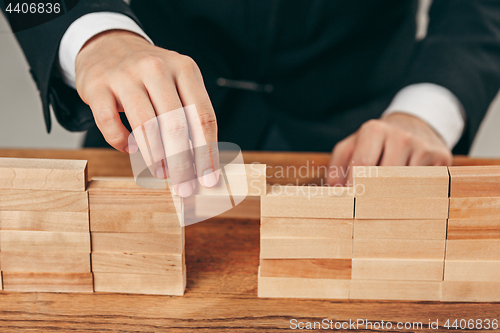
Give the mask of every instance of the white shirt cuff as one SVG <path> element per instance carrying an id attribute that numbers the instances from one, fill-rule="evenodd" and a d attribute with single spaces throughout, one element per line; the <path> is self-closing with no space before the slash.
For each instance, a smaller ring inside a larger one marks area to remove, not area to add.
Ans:
<path id="1" fill-rule="evenodd" d="M 64 82 L 68 85 L 76 89 L 75 80 L 75 63 L 78 53 L 88 40 L 99 33 L 110 30 L 125 30 L 133 32 L 142 36 L 152 44 L 154 44 L 151 40 L 137 24 L 134 20 L 123 14 L 111 12 L 98 12 L 87 14 L 77 19 L 68 27 L 60 43 L 58 57 L 59 55 L 59 65 Z"/>
<path id="2" fill-rule="evenodd" d="M 419 118 L 424 121 L 436 131 L 442 138 L 448 147 L 452 149 L 458 142 L 463 133 L 465 125 L 463 106 L 456 96 L 450 91 L 442 86 L 430 83 L 411 84 L 398 92 L 385 112 L 383 113 L 382 118 L 394 113 L 405 113 Z"/>

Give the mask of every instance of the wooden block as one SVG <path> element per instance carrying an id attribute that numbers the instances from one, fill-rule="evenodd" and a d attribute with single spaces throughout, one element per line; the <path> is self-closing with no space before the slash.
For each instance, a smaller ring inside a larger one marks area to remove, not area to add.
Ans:
<path id="1" fill-rule="evenodd" d="M 500 240 L 500 217 L 496 220 L 448 220 L 448 228 L 447 237 L 449 240 L 468 239 L 496 239 Z"/>
<path id="2" fill-rule="evenodd" d="M 176 213 L 150 212 L 115 211 L 114 211 L 90 211 L 90 228 L 91 232 L 107 232 L 118 233 L 122 232 L 135 233 L 175 233 L 180 231 L 181 227 Z"/>
<path id="3" fill-rule="evenodd" d="M 450 208 L 449 219 L 461 219 L 484 220 L 498 220 L 500 215 L 500 197 L 478 197 L 476 198 L 471 197 L 467 198 L 450 198 Z"/>
<path id="4" fill-rule="evenodd" d="M 360 259 L 415 259 L 438 260 L 444 260 L 445 250 L 445 240 L 405 240 L 393 239 L 389 240 L 381 239 L 359 239 L 355 237 L 353 243 L 353 258 Z"/>
<path id="5" fill-rule="evenodd" d="M 451 178 L 450 197 L 500 197 L 500 166 L 494 165 L 489 166 L 454 166 L 448 168 Z"/>
<path id="6" fill-rule="evenodd" d="M 37 273 L 15 272 L 3 272 L 4 291 L 32 292 L 93 292 L 93 284 L 92 273 Z"/>
<path id="7" fill-rule="evenodd" d="M 381 198 L 385 197 L 402 198 L 448 198 L 449 188 L 449 176 L 447 166 L 405 166 L 399 167 L 393 166 L 389 167 L 379 166 L 355 166 L 353 170 L 355 197 L 372 198 Z"/>
<path id="8" fill-rule="evenodd" d="M 443 219 L 444 220 L 354 220 L 354 238 L 359 239 L 409 239 L 432 240 L 441 240 L 446 239 L 446 233 L 447 221 Z"/>
<path id="9" fill-rule="evenodd" d="M 355 219 L 437 219 L 439 220 L 448 219 L 448 214 L 449 198 L 381 198 L 361 197 L 356 199 L 355 214 Z"/>
<path id="10" fill-rule="evenodd" d="M 354 211 L 354 200 L 353 195 L 348 188 L 311 186 L 274 186 L 267 190 L 267 196 L 261 197 L 261 217 L 284 217 L 307 218 L 325 218 L 352 219 Z"/>
<path id="11" fill-rule="evenodd" d="M 73 253 L 51 252 L 0 252 L 1 262 L 0 267 L 2 271 L 13 272 L 47 272 L 60 273 L 64 272 L 81 273 L 91 273 L 90 262 L 90 253 Z"/>
<path id="12" fill-rule="evenodd" d="M 273 218 L 263 217 L 261 220 L 261 230 L 260 235 L 264 238 L 292 238 L 297 237 L 320 238 L 324 237 L 352 239 L 353 229 L 353 220 L 333 219 L 298 218 Z"/>
<path id="13" fill-rule="evenodd" d="M 307 278 L 332 279 L 351 279 L 351 259 L 260 259 L 260 275 L 263 277 L 284 277 Z"/>
<path id="14" fill-rule="evenodd" d="M 500 260 L 500 240 L 477 239 L 471 240 L 461 240 L 447 240 L 446 253 L 446 260 Z"/>
<path id="15" fill-rule="evenodd" d="M 307 258 L 316 259 L 352 259 L 352 240 L 347 238 L 340 239 L 326 238 L 261 238 L 261 246 L 260 257 L 263 259 L 286 259 L 284 258 L 295 259 Z"/>
<path id="16" fill-rule="evenodd" d="M 261 276 L 259 267 L 258 286 L 258 297 L 262 297 L 271 298 L 275 297 L 284 298 L 306 298 L 329 299 L 347 299 L 349 295 L 349 288 L 350 280 L 336 279 L 297 278 L 289 277 L 265 277 Z"/>
<path id="17" fill-rule="evenodd" d="M 363 280 L 384 280 L 407 281 L 442 281 L 443 277 L 444 261 L 440 260 L 403 259 L 352 259 L 352 279 Z"/>
<path id="18" fill-rule="evenodd" d="M 39 211 L 0 211 L 0 230 L 14 230 L 37 231 L 79 232 L 89 232 L 89 215 L 88 211 L 76 212 Z"/>
<path id="19" fill-rule="evenodd" d="M 233 196 L 266 196 L 266 164 L 229 164 L 224 167 L 224 176 L 219 178 L 219 183 L 215 186 L 210 188 L 206 188 L 197 183 L 194 195 L 213 196 L 228 195 L 229 193 Z"/>
<path id="20" fill-rule="evenodd" d="M 109 179 L 107 180 L 92 180 L 89 184 L 88 190 L 89 192 L 89 205 L 90 211 L 105 211 L 103 212 L 116 211 L 147 212 L 164 213 L 177 213 L 176 206 L 180 204 L 181 198 L 176 196 L 172 196 L 167 186 L 165 189 L 145 189 L 136 185 L 133 179 L 127 180 L 120 179 L 114 180 Z"/>
<path id="21" fill-rule="evenodd" d="M 0 211 L 41 211 L 64 212 L 84 212 L 88 211 L 88 203 L 87 192 L 55 191 L 33 190 L 12 190 L 0 189 Z"/>
<path id="22" fill-rule="evenodd" d="M 37 231 L 4 231 L 0 231 L 0 250 L 3 252 L 49 252 L 76 253 L 91 253 L 90 238 L 90 234 L 88 233 L 51 232 Z"/>
<path id="23" fill-rule="evenodd" d="M 157 254 L 133 253 L 92 253 L 92 272 L 128 273 L 149 274 L 157 274 L 176 275 L 181 274 L 185 266 L 183 254 L 169 254 L 165 255 Z"/>
<path id="24" fill-rule="evenodd" d="M 182 228 L 178 232 L 169 234 L 163 233 L 105 233 L 91 232 L 92 246 L 92 253 L 100 252 L 105 253 L 109 252 L 114 253 L 135 253 L 168 254 L 182 254 L 184 249 L 184 233 Z"/>
<path id="25" fill-rule="evenodd" d="M 107 273 L 94 273 L 94 288 L 95 292 L 128 293 L 137 294 L 175 295 L 181 296 L 185 293 L 186 281 L 185 268 L 182 274 L 170 275 L 146 274 Z"/>
<path id="26" fill-rule="evenodd" d="M 467 281 L 443 281 L 442 301 L 455 302 L 500 302 L 500 282 L 489 282 Z"/>
<path id="27" fill-rule="evenodd" d="M 2 278 L 3 273 L 1 271 L 0 274 L 0 290 L 3 290 L 3 276 Z"/>
<path id="28" fill-rule="evenodd" d="M 5 189 L 45 190 L 66 191 L 85 191 L 87 183 L 87 161 L 79 160 L 38 159 L 14 158 L 0 158 L 0 188 Z"/>
<path id="29" fill-rule="evenodd" d="M 430 281 L 394 281 L 372 280 L 351 280 L 350 289 L 350 299 L 362 299 L 393 300 L 422 301 L 441 301 L 441 294 L 442 282 Z"/>
<path id="30" fill-rule="evenodd" d="M 444 281 L 472 281 L 495 282 L 500 282 L 500 261 L 466 261 L 446 260 L 445 265 Z"/>

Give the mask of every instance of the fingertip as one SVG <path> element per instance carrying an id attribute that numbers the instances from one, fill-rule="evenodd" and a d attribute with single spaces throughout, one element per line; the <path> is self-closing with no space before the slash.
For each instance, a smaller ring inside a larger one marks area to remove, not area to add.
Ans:
<path id="1" fill-rule="evenodd" d="M 204 187 L 210 188 L 214 186 L 218 183 L 218 178 L 216 172 L 215 172 L 210 168 L 206 170 L 205 170 L 202 177 L 201 178 L 201 182 Z"/>

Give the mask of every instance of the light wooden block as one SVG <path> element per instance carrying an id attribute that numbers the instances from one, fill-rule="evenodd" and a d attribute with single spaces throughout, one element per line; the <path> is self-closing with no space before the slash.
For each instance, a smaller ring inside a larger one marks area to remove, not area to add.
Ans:
<path id="1" fill-rule="evenodd" d="M 478 239 L 469 240 L 463 239 L 457 240 L 447 240 L 446 253 L 446 260 L 499 260 L 500 262 L 500 240 Z"/>
<path id="2" fill-rule="evenodd" d="M 67 191 L 85 191 L 87 183 L 87 161 L 78 160 L 40 159 L 14 158 L 0 158 L 0 189 L 7 189 L 44 190 Z"/>
<path id="3" fill-rule="evenodd" d="M 260 259 L 260 275 L 263 277 L 283 277 L 306 278 L 333 279 L 351 279 L 351 259 Z"/>
<path id="4" fill-rule="evenodd" d="M 90 211 L 90 230 L 93 232 L 103 232 L 118 233 L 122 232 L 135 233 L 174 233 L 179 231 L 181 227 L 178 217 L 176 213 L 150 212 L 116 211 Z"/>
<path id="5" fill-rule="evenodd" d="M 328 238 L 261 238 L 260 257 L 263 259 L 286 259 L 284 258 L 295 259 L 307 258 L 316 259 L 352 259 L 352 240 L 347 238 L 338 239 Z"/>
<path id="6" fill-rule="evenodd" d="M 113 180 L 110 179 L 106 180 L 92 180 L 88 186 L 90 211 L 102 211 L 106 212 L 115 211 L 147 212 L 164 213 L 177 213 L 176 206 L 180 204 L 181 198 L 176 196 L 172 196 L 166 184 L 164 189 L 144 189 L 135 184 L 134 179 L 119 179 Z"/>
<path id="7" fill-rule="evenodd" d="M 363 280 L 384 280 L 407 281 L 442 281 L 443 277 L 444 264 L 443 260 L 402 259 L 401 259 L 352 259 L 352 279 Z"/>
<path id="8" fill-rule="evenodd" d="M 92 253 L 96 253 L 100 252 L 105 253 L 111 252 L 112 253 L 139 253 L 162 254 L 182 254 L 184 249 L 184 234 L 183 229 L 179 229 L 178 232 L 169 234 L 163 233 L 105 233 L 93 232 L 91 233 L 92 245 Z"/>
<path id="9" fill-rule="evenodd" d="M 466 281 L 443 281 L 442 301 L 455 302 L 500 302 L 500 282 L 488 282 Z"/>
<path id="10" fill-rule="evenodd" d="M 446 260 L 445 265 L 444 281 L 471 281 L 494 282 L 500 282 L 500 261 L 466 261 Z"/>
<path id="11" fill-rule="evenodd" d="M 273 218 L 263 217 L 261 220 L 260 236 L 264 238 L 292 238 L 297 237 L 320 238 L 324 237 L 352 239 L 353 229 L 353 220 L 333 219 L 298 218 Z"/>
<path id="12" fill-rule="evenodd" d="M 372 198 L 376 197 L 380 198 L 384 197 L 405 198 L 448 198 L 449 184 L 449 176 L 447 166 L 404 166 L 400 167 L 394 166 L 387 167 L 383 166 L 354 166 L 353 171 L 354 185 L 356 197 Z"/>
<path id="13" fill-rule="evenodd" d="M 354 238 L 359 239 L 406 239 L 435 240 L 441 240 L 446 239 L 447 224 L 447 220 L 354 220 Z"/>
<path id="14" fill-rule="evenodd" d="M 500 240 L 500 217 L 496 220 L 448 220 L 448 228 L 447 237 L 449 240 L 470 239 L 496 239 Z"/>
<path id="15" fill-rule="evenodd" d="M 388 240 L 384 239 L 359 239 L 355 237 L 353 243 L 353 258 L 358 259 L 414 259 L 437 260 L 444 260 L 446 240 L 406 240 L 392 239 Z"/>
<path id="16" fill-rule="evenodd" d="M 500 197 L 500 166 L 496 165 L 489 166 L 452 166 L 448 168 L 451 178 L 450 197 Z"/>
<path id="17" fill-rule="evenodd" d="M 311 186 L 284 186 L 276 187 L 274 186 L 267 189 L 267 196 L 261 197 L 261 217 L 284 217 L 307 218 L 325 218 L 352 219 L 354 212 L 354 199 L 353 194 L 349 188 Z"/>
<path id="18" fill-rule="evenodd" d="M 176 275 L 181 274 L 185 266 L 183 254 L 168 254 L 164 255 L 158 254 L 134 253 L 92 253 L 92 272 L 99 272 L 122 273 L 153 274 L 157 274 Z"/>
<path id="19" fill-rule="evenodd" d="M 137 294 L 175 295 L 182 296 L 184 293 L 186 285 L 186 281 L 185 268 L 182 274 L 170 275 L 146 274 L 107 273 L 98 272 L 94 273 L 94 292 L 128 293 Z"/>
<path id="20" fill-rule="evenodd" d="M 258 285 L 258 297 L 262 297 L 271 298 L 275 297 L 284 298 L 305 298 L 328 299 L 348 299 L 349 293 L 349 288 L 350 280 L 336 279 L 297 278 L 289 277 L 261 277 L 259 268 Z"/>
<path id="21" fill-rule="evenodd" d="M 266 196 L 266 164 L 241 164 L 237 165 L 233 164 L 229 164 L 224 167 L 224 175 L 220 175 L 218 184 L 210 188 L 206 188 L 197 183 L 194 195 L 213 196 L 227 195 L 229 194 L 233 196 Z"/>
<path id="22" fill-rule="evenodd" d="M 60 273 L 64 272 L 81 273 L 91 273 L 91 268 L 90 253 L 75 253 L 53 252 L 6 252 L 2 251 L 0 254 L 1 258 L 0 269 L 7 272 L 47 272 Z"/>
<path id="23" fill-rule="evenodd" d="M 0 230 L 14 230 L 37 231 L 77 232 L 89 232 L 89 215 L 88 211 L 76 212 L 39 211 L 0 211 Z"/>
<path id="24" fill-rule="evenodd" d="M 90 234 L 88 233 L 50 232 L 38 231 L 0 231 L 0 251 L 4 252 L 51 252 L 74 253 L 91 253 L 90 238 Z"/>
<path id="25" fill-rule="evenodd" d="M 15 272 L 3 272 L 4 291 L 34 292 L 93 292 L 93 282 L 92 273 L 37 273 Z"/>
<path id="26" fill-rule="evenodd" d="M 440 301 L 441 299 L 442 282 L 430 281 L 394 281 L 372 280 L 351 280 L 350 289 L 350 299 L 396 300 L 419 301 Z"/>
<path id="27" fill-rule="evenodd" d="M 260 197 L 254 196 L 250 196 L 245 198 L 235 206 L 228 210 L 220 214 L 221 201 L 221 197 L 209 196 L 195 196 L 195 209 L 200 211 L 204 214 L 211 214 L 214 218 L 227 219 L 252 219 L 256 220 L 260 219 Z M 186 209 L 187 204 L 185 204 L 183 209 Z M 186 198 L 182 199 L 186 203 Z M 184 211 L 186 215 L 188 212 Z M 195 213 L 199 213 L 196 210 Z"/>
<path id="28" fill-rule="evenodd" d="M 356 199 L 355 216 L 356 219 L 374 219 L 378 220 L 383 219 L 437 219 L 439 220 L 448 219 L 449 198 L 383 198 L 361 197 Z"/>
<path id="29" fill-rule="evenodd" d="M 500 197 L 470 197 L 466 198 L 450 198 L 450 208 L 449 219 L 461 219 L 484 220 L 498 220 L 500 215 Z"/>
<path id="30" fill-rule="evenodd" d="M 14 190 L 0 189 L 0 211 L 41 211 L 64 212 L 88 212 L 88 201 L 87 192 L 56 191 L 34 190 Z"/>

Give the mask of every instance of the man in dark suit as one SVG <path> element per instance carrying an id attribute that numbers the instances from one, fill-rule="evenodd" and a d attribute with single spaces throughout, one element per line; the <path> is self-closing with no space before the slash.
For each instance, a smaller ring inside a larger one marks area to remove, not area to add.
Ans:
<path id="1" fill-rule="evenodd" d="M 218 140 L 236 143 L 243 149 L 330 151 L 333 147 L 329 184 L 346 183 L 345 169 L 352 165 L 446 165 L 451 163 L 451 148 L 458 153 L 467 152 L 487 108 L 500 86 L 500 2 L 493 0 L 435 0 L 430 10 L 430 22 L 427 37 L 421 41 L 415 40 L 417 0 L 365 0 L 267 1 L 133 0 L 130 7 L 121 0 L 81 0 L 74 8 L 55 20 L 16 34 L 31 67 L 31 72 L 39 88 L 48 129 L 50 129 L 49 104 L 62 125 L 72 131 L 89 129 L 86 146 L 99 146 L 103 136 L 110 145 L 121 151 L 150 150 L 144 157 L 159 177 L 166 177 L 163 158 L 188 150 L 191 141 L 194 147 L 206 147 Z M 179 195 L 191 195 L 195 173 L 203 186 L 214 186 L 217 176 L 216 151 L 200 149 L 194 156 L 195 171 L 188 155 L 167 164 Z M 148 139 L 129 140 L 126 119 L 133 129 L 142 128 Z M 161 114 L 163 121 L 153 120 Z"/>

